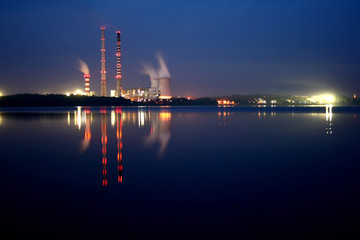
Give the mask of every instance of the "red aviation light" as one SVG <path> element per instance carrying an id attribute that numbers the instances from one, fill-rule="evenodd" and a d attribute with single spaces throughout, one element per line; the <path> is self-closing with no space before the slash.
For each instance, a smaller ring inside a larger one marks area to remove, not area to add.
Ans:
<path id="1" fill-rule="evenodd" d="M 117 80 L 118 79 L 121 78 L 121 75 L 116 75 Z"/>
<path id="2" fill-rule="evenodd" d="M 121 56 L 121 53 L 116 53 L 116 57 L 117 55 L 118 57 Z"/>
<path id="3" fill-rule="evenodd" d="M 117 67 L 121 67 L 121 64 L 117 64 Z"/>
<path id="4" fill-rule="evenodd" d="M 116 31 L 116 33 L 122 33 L 120 31 Z"/>
<path id="5" fill-rule="evenodd" d="M 90 78 L 90 75 L 88 74 L 84 74 L 84 78 Z"/>

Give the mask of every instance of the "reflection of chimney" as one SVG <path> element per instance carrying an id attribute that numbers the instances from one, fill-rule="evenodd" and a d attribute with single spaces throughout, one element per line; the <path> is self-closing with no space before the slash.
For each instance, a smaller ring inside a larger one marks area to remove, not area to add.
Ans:
<path id="1" fill-rule="evenodd" d="M 86 140 L 90 141 L 91 139 L 91 134 L 90 119 L 91 121 L 90 114 L 90 110 L 86 110 L 85 111 L 84 110 L 86 119 L 85 132 L 85 140 Z"/>
<path id="2" fill-rule="evenodd" d="M 106 151 L 107 153 L 107 128 L 107 115 L 106 110 L 101 110 L 101 137 L 102 149 L 102 153 L 103 175 L 103 186 L 107 186 L 107 177 L 106 179 L 107 172 L 106 168 L 107 162 Z"/>
<path id="3" fill-rule="evenodd" d="M 117 54 L 116 52 L 117 60 L 117 73 L 116 77 L 117 81 L 117 87 L 116 91 L 117 97 L 120 97 L 121 95 L 121 81 L 122 77 L 121 72 L 121 50 L 120 31 L 117 31 Z"/>
<path id="4" fill-rule="evenodd" d="M 91 120 L 91 114 L 90 110 L 84 110 L 85 126 L 85 131 L 84 140 L 82 141 L 81 148 L 81 152 L 83 152 L 87 150 L 90 144 L 91 136 L 91 126 L 90 128 Z"/>
<path id="5" fill-rule="evenodd" d="M 103 26 L 101 29 L 102 35 L 101 40 L 102 44 L 101 53 L 101 96 L 105 97 L 107 96 L 106 83 L 106 75 L 105 58 L 105 29 Z"/>
<path id="6" fill-rule="evenodd" d="M 118 182 L 122 183 L 122 116 L 121 107 L 120 109 L 116 109 L 116 113 L 117 129 L 117 144 L 118 152 L 117 156 L 118 166 Z"/>

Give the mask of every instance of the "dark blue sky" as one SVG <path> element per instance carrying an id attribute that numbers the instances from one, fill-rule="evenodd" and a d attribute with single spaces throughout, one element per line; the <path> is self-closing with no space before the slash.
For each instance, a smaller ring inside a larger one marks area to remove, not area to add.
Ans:
<path id="1" fill-rule="evenodd" d="M 62 93 L 77 88 L 83 88 L 83 76 L 78 70 L 77 58 L 89 64 L 91 77 L 91 89 L 100 92 L 100 26 L 106 26 L 107 72 L 108 89 L 115 89 L 116 84 L 115 77 L 116 63 L 115 52 L 116 30 L 122 30 L 122 40 L 123 88 L 151 86 L 148 77 L 139 73 L 142 62 L 148 61 L 156 64 L 155 54 L 159 51 L 165 56 L 172 78 L 173 94 L 185 96 L 212 96 L 249 93 L 310 94 L 322 92 L 332 92 L 350 95 L 356 92 L 360 96 L 360 1 L 300 0 L 220 0 L 216 1 L 194 0 L 173 1 L 167 0 L 131 0 L 73 1 L 69 0 L 39 1 L 2 1 L 0 11 L 1 36 L 0 41 L 0 91 L 7 93 L 42 92 Z"/>

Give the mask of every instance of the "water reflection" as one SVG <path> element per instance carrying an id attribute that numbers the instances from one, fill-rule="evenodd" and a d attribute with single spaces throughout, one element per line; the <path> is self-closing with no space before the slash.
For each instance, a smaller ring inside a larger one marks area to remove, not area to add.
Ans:
<path id="1" fill-rule="evenodd" d="M 148 115 L 151 123 L 150 135 L 146 138 L 145 146 L 153 146 L 157 141 L 160 145 L 158 155 L 161 156 L 163 155 L 171 136 L 171 112 L 169 111 L 163 111 L 165 112 L 161 112 L 153 113 Z"/>
<path id="2" fill-rule="evenodd" d="M 106 170 L 107 164 L 107 155 L 106 157 L 107 149 L 107 113 L 106 108 L 105 110 L 101 110 L 101 135 L 102 151 L 102 155 L 103 173 L 103 186 L 107 186 L 107 168 Z"/>
<path id="3" fill-rule="evenodd" d="M 80 130 L 80 153 L 84 153 L 90 149 L 90 145 L 96 143 L 96 150 L 99 154 L 97 161 L 100 165 L 100 157 L 102 165 L 102 185 L 108 186 L 108 169 L 114 168 L 115 172 L 117 166 L 117 183 L 123 183 L 123 146 L 124 139 L 129 138 L 130 136 L 123 136 L 123 126 L 131 126 L 140 129 L 144 136 L 140 136 L 138 140 L 141 141 L 142 146 L 152 149 L 158 157 L 163 157 L 171 139 L 172 123 L 174 116 L 171 108 L 151 108 L 143 107 L 127 109 L 125 111 L 122 107 L 112 108 L 94 108 L 78 107 L 72 110 L 65 110 L 61 115 L 61 120 L 63 124 Z M 297 110 L 293 111 L 288 109 L 282 113 L 283 110 L 279 107 L 260 107 L 247 109 L 243 112 L 237 108 L 231 107 L 220 107 L 211 111 L 213 116 L 217 118 L 215 124 L 228 127 L 231 124 L 238 124 L 239 116 L 248 116 L 255 121 L 264 119 L 279 118 L 284 119 L 284 115 L 287 115 L 302 120 L 301 116 L 306 115 L 317 120 L 320 125 L 318 129 L 323 134 L 332 135 L 334 131 L 333 128 L 333 105 L 327 105 L 326 107 L 314 112 Z M 31 113 L 14 115 L 3 111 L 0 115 L 0 125 L 15 117 L 25 119 L 42 117 L 42 119 L 55 118 L 54 115 L 46 113 Z M 112 151 L 112 147 L 116 145 L 117 151 Z M 101 158 L 100 155 L 100 138 L 101 140 Z M 357 119 L 355 114 L 351 118 Z M 93 124 L 93 115 L 96 117 Z M 108 130 L 108 123 L 111 127 Z M 107 164 L 109 159 L 111 164 Z M 118 165 L 112 166 L 113 163 Z"/>
<path id="4" fill-rule="evenodd" d="M 329 135 L 333 134 L 332 119 L 333 116 L 332 109 L 333 106 L 330 104 L 331 105 L 326 105 L 326 134 L 330 134 Z"/>
<path id="5" fill-rule="evenodd" d="M 117 135 L 117 147 L 118 151 L 117 155 L 118 167 L 118 182 L 122 183 L 122 169 L 123 171 L 122 162 L 122 146 L 123 148 L 122 141 L 122 113 L 121 108 L 117 108 L 119 109 L 116 109 L 116 117 Z"/>
<path id="6" fill-rule="evenodd" d="M 123 124 L 134 126 L 138 126 L 138 128 L 150 127 L 150 133 L 145 139 L 144 146 L 149 147 L 155 147 L 157 143 L 159 147 L 157 153 L 159 157 L 163 156 L 171 137 L 171 113 L 169 109 L 158 111 L 151 111 L 147 108 L 140 108 L 136 111 L 129 111 L 123 112 L 122 107 L 118 107 L 110 111 L 110 123 L 112 127 L 116 126 L 117 156 L 116 154 L 118 173 L 117 182 L 122 183 L 123 179 Z M 92 119 L 93 113 L 90 109 L 78 107 L 73 113 L 73 117 L 70 111 L 67 112 L 67 124 L 71 126 L 71 119 L 73 119 L 73 124 L 80 130 L 85 126 L 84 138 L 82 139 L 80 153 L 85 152 L 89 148 L 92 136 L 91 131 Z M 103 173 L 103 179 L 102 186 L 108 186 L 107 176 L 108 168 L 107 170 L 108 156 L 107 148 L 108 140 L 108 130 L 107 125 L 109 110 L 103 107 L 100 111 L 101 145 Z"/>
<path id="7" fill-rule="evenodd" d="M 91 111 L 89 110 L 84 110 L 85 131 L 84 138 L 81 144 L 81 152 L 82 152 L 86 151 L 89 147 L 91 138 Z M 68 118 L 69 120 L 69 115 Z M 69 122 L 68 123 L 69 125 Z"/>

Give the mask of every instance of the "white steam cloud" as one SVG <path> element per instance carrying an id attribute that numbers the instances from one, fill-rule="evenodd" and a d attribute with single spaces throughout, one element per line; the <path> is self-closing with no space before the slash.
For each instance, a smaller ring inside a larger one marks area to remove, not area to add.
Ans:
<path id="1" fill-rule="evenodd" d="M 163 56 L 159 53 L 155 56 L 157 57 L 159 66 L 158 69 L 155 69 L 151 64 L 147 63 L 143 63 L 142 65 L 143 69 L 140 72 L 143 74 L 147 75 L 152 79 L 167 78 L 171 78 L 169 71 Z"/>
<path id="2" fill-rule="evenodd" d="M 157 56 L 156 56 L 159 62 L 159 68 L 158 72 L 159 78 L 171 78 L 170 74 L 164 59 L 162 55 L 158 53 Z"/>
<path id="3" fill-rule="evenodd" d="M 82 73 L 87 74 L 89 74 L 89 70 L 88 66 L 83 60 L 79 59 L 78 58 L 79 68 L 78 68 Z"/>
<path id="4" fill-rule="evenodd" d="M 142 66 L 143 66 L 143 70 L 140 72 L 142 73 L 149 76 L 152 79 L 158 79 L 158 77 L 159 77 L 157 72 L 155 68 L 151 65 L 147 63 L 143 63 Z"/>

